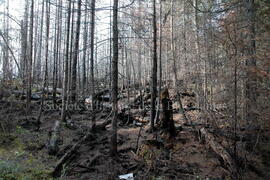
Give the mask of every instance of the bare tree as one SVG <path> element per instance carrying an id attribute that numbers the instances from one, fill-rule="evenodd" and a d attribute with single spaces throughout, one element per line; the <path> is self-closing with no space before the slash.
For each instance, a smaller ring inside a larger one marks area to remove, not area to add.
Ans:
<path id="1" fill-rule="evenodd" d="M 29 105 L 31 101 L 32 87 L 32 71 L 33 53 L 33 36 L 34 14 L 34 0 L 31 0 L 31 5 L 30 9 L 31 11 L 30 16 L 30 20 L 29 37 L 29 53 L 27 67 L 27 110 L 29 110 Z"/>
<path id="2" fill-rule="evenodd" d="M 92 121 L 92 129 L 94 129 L 96 125 L 95 118 L 95 102 L 94 98 L 95 94 L 95 89 L 94 66 L 94 51 L 95 29 L 95 0 L 92 0 L 91 3 L 91 36 L 90 40 L 91 46 L 90 53 L 90 71 L 91 87 L 92 105 L 93 112 Z"/>
<path id="3" fill-rule="evenodd" d="M 247 31 L 246 35 L 247 45 L 245 53 L 246 57 L 247 74 L 246 85 L 246 114 L 247 126 L 249 130 L 256 128 L 257 124 L 257 116 L 256 112 L 257 108 L 257 79 L 256 75 L 251 71 L 256 68 L 256 60 L 255 56 L 256 52 L 255 31 L 255 7 L 254 0 L 246 0 L 242 2 L 245 8 L 245 21 L 247 24 Z M 251 142 L 248 143 L 248 149 L 252 149 L 252 147 L 255 143 L 256 137 L 253 132 L 249 132 L 249 133 L 251 137 L 249 138 Z"/>
<path id="4" fill-rule="evenodd" d="M 44 8 L 45 0 L 43 0 L 42 3 L 41 21 L 39 38 L 39 48 L 38 52 L 36 65 L 35 69 L 36 75 L 37 76 L 36 79 L 38 80 L 40 79 L 41 69 L 41 59 L 42 59 L 41 57 L 42 53 L 43 37 L 43 29 L 44 13 Z"/>
<path id="5" fill-rule="evenodd" d="M 153 59 L 152 72 L 152 76 L 151 93 L 151 127 L 152 131 L 154 129 L 154 125 L 156 112 L 156 106 L 157 88 L 157 33 L 156 10 L 156 1 L 154 0 L 152 1 L 153 5 Z"/>
<path id="6" fill-rule="evenodd" d="M 83 57 L 82 59 L 83 63 L 82 67 L 83 65 L 82 75 L 83 73 L 82 78 L 82 94 L 83 98 L 85 98 L 86 92 L 86 84 L 87 80 L 86 69 L 86 63 L 87 49 L 88 33 L 88 25 L 87 21 L 88 15 L 88 9 L 87 11 L 88 5 L 88 0 L 86 0 L 85 5 L 85 14 L 84 25 L 83 42 Z"/>
<path id="7" fill-rule="evenodd" d="M 110 150 L 111 156 L 116 156 L 117 154 L 117 133 L 118 105 L 118 98 L 117 100 L 118 92 L 118 0 L 114 0 L 113 7 L 113 51 L 112 70 L 112 93 L 113 113 L 112 128 L 111 137 L 111 152 Z"/>
<path id="8" fill-rule="evenodd" d="M 177 73 L 177 67 L 175 53 L 175 48 L 174 33 L 174 13 L 173 15 L 174 11 L 174 0 L 171 0 L 171 49 L 172 53 L 173 65 L 174 81 L 175 79 L 174 84 L 175 88 L 177 88 L 177 82 L 178 78 Z"/>
<path id="9" fill-rule="evenodd" d="M 46 34 L 45 57 L 45 67 L 43 83 L 42 92 L 41 104 L 40 107 L 37 119 L 38 129 L 36 130 L 39 130 L 41 122 L 40 121 L 43 109 L 45 96 L 45 89 L 47 85 L 48 75 L 48 64 L 49 48 L 49 44 L 50 26 L 50 0 L 46 0 Z"/>
<path id="10" fill-rule="evenodd" d="M 69 67 L 69 57 L 70 37 L 70 28 L 71 10 L 71 0 L 69 0 L 68 5 L 69 3 L 68 7 L 67 26 L 66 43 L 65 55 L 64 68 L 64 78 L 63 83 L 62 100 L 62 106 L 61 117 L 61 121 L 63 122 L 65 121 L 67 104 L 67 97 L 68 85 Z"/>

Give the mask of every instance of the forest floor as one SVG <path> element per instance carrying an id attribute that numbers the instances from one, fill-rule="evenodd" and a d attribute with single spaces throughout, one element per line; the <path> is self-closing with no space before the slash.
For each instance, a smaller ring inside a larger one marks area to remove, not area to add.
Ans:
<path id="1" fill-rule="evenodd" d="M 111 125 L 106 126 L 106 130 L 102 130 L 95 132 L 78 147 L 71 158 L 64 165 L 60 175 L 59 179 L 76 180 L 102 180 L 119 179 L 118 176 L 123 174 L 134 173 L 135 179 L 142 180 L 155 179 L 159 180 L 180 179 L 233 179 L 232 174 L 219 156 L 209 148 L 199 136 L 199 130 L 203 125 L 206 120 L 207 116 L 203 113 L 197 110 L 187 112 L 188 118 L 196 125 L 194 129 L 192 126 L 185 125 L 182 115 L 178 112 L 174 112 L 174 121 L 179 134 L 174 138 L 169 138 L 158 132 L 152 133 L 148 133 L 149 125 L 147 122 L 150 118 L 149 111 L 144 118 L 142 110 L 131 110 L 130 117 L 135 117 L 140 118 L 142 122 L 138 123 L 128 123 L 124 121 L 119 121 L 118 138 L 118 151 L 119 153 L 117 158 L 110 158 L 109 154 L 110 142 L 109 138 Z M 61 130 L 61 136 L 60 149 L 56 156 L 49 155 L 46 147 L 49 137 L 50 132 L 53 128 L 55 121 L 60 118 L 59 111 L 50 111 L 44 112 L 42 119 L 42 124 L 39 132 L 35 132 L 35 119 L 37 115 L 38 108 L 37 104 L 33 104 L 31 108 L 31 113 L 25 115 L 23 108 L 23 104 L 13 103 L 2 101 L 0 105 L 1 132 L 0 139 L 0 179 L 8 180 L 25 179 L 53 179 L 51 173 L 60 158 L 77 142 L 83 137 L 91 126 L 91 116 L 89 112 L 85 111 L 74 112 L 71 116 L 75 128 L 64 126 Z M 245 168 L 241 176 L 242 179 L 265 179 L 270 176 L 268 156 L 263 158 L 253 153 L 248 160 L 254 164 Z M 110 119 L 110 111 L 103 111 L 96 114 L 97 125 Z M 227 140 L 220 136 L 216 136 L 216 141 L 230 151 L 233 142 Z M 189 100 L 184 100 L 184 106 Z M 269 149 L 265 151 L 269 154 Z M 225 127 L 223 123 L 222 128 Z"/>

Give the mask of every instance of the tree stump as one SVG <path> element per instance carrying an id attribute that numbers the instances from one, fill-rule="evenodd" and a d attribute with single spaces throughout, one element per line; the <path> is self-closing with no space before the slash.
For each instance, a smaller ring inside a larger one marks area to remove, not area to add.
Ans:
<path id="1" fill-rule="evenodd" d="M 164 131 L 170 134 L 171 137 L 175 137 L 176 135 L 176 130 L 175 125 L 173 119 L 173 113 L 172 102 L 169 97 L 169 93 L 167 87 L 161 94 L 162 113 L 161 124 L 162 122 L 161 126 Z"/>

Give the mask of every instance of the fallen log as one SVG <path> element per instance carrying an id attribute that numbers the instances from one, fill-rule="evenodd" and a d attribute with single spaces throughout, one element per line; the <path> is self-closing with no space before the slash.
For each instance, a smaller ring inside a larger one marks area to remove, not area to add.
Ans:
<path id="1" fill-rule="evenodd" d="M 148 121 L 147 120 L 143 120 L 145 119 L 137 116 L 134 116 L 133 119 L 138 122 L 143 123 L 148 123 Z"/>
<path id="2" fill-rule="evenodd" d="M 210 132 L 218 136 L 225 137 L 223 138 L 229 139 L 235 141 L 240 141 L 245 142 L 247 139 L 248 138 L 243 135 L 237 135 L 235 136 L 234 132 L 220 130 L 220 129 L 217 130 L 215 129 L 211 130 Z"/>
<path id="3" fill-rule="evenodd" d="M 91 139 L 89 138 L 94 139 L 92 134 L 91 133 L 87 133 L 82 139 L 72 146 L 72 148 L 63 156 L 62 157 L 57 163 L 56 167 L 55 167 L 53 172 L 52 173 L 53 177 L 59 177 L 59 176 L 61 173 L 63 166 L 71 157 L 75 155 L 81 144 L 86 140 Z"/>
<path id="4" fill-rule="evenodd" d="M 51 155 L 56 155 L 59 150 L 59 146 L 58 146 L 60 139 L 60 133 L 61 123 L 58 119 L 57 121 L 55 121 L 54 127 L 52 131 L 50 132 L 49 137 L 48 146 L 47 144 L 48 150 L 48 154 Z M 107 118 L 102 124 L 98 124 L 95 128 L 95 131 L 99 131 L 106 130 L 106 126 L 110 124 L 111 122 L 111 120 L 107 120 Z M 71 124 L 67 122 L 68 127 Z M 73 125 L 73 128 L 77 128 L 75 127 Z M 108 119 L 110 116 L 109 114 Z"/>
<path id="5" fill-rule="evenodd" d="M 59 150 L 58 144 L 59 140 L 60 133 L 61 123 L 58 119 L 55 123 L 53 130 L 50 134 L 48 145 L 48 153 L 51 155 L 55 155 Z M 54 173 L 58 173 L 60 167 L 61 170 L 62 165 L 71 157 L 71 153 L 75 153 L 74 152 L 73 150 L 75 145 L 75 149 L 77 148 L 79 144 L 83 142 L 84 140 L 89 138 L 90 134 L 89 136 L 90 133 L 87 133 L 82 140 L 75 144 L 71 149 L 71 150 L 66 153 L 57 164 L 57 165 L 54 171 L 56 172 Z M 103 123 L 96 126 L 93 130 L 95 131 L 99 131 L 106 130 L 106 126 L 110 124 L 111 122 L 112 121 L 107 119 L 111 116 L 111 112 Z"/>
<path id="6" fill-rule="evenodd" d="M 218 143 L 215 140 L 214 136 L 210 133 L 204 128 L 201 128 L 200 131 L 201 135 L 204 137 L 206 142 L 213 151 L 223 159 L 224 163 L 228 168 L 229 171 L 235 176 L 237 172 L 237 167 L 233 159 L 229 153 Z"/>
<path id="7" fill-rule="evenodd" d="M 80 146 L 84 141 L 89 140 L 87 141 L 93 140 L 95 139 L 92 133 L 92 131 L 90 132 L 88 132 L 82 139 L 72 146 L 70 150 L 62 156 L 62 158 L 57 162 L 56 167 L 55 167 L 53 172 L 52 173 L 53 177 L 59 177 L 63 168 L 64 164 L 76 154 Z M 105 122 L 95 127 L 95 131 L 100 130 L 106 130 L 106 126 L 111 123 L 111 120 L 106 120 Z"/>
<path id="8" fill-rule="evenodd" d="M 106 126 L 110 124 L 111 124 L 111 120 L 108 120 L 102 123 L 103 124 L 96 125 L 95 130 L 96 131 L 102 130 L 106 130 Z"/>

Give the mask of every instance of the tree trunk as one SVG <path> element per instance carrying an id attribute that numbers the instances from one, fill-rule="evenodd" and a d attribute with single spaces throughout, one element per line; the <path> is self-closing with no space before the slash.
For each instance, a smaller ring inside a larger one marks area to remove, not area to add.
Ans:
<path id="1" fill-rule="evenodd" d="M 64 71 L 63 91 L 62 94 L 62 106 L 61 117 L 61 121 L 63 122 L 65 121 L 67 104 L 67 96 L 68 86 L 69 68 L 69 51 L 70 43 L 69 45 L 70 32 L 70 28 L 71 10 L 71 0 L 69 0 L 68 10 L 67 25 L 66 45 L 65 54 Z"/>
<path id="2" fill-rule="evenodd" d="M 55 108 L 56 106 L 56 94 L 58 79 L 57 81 L 58 75 L 57 76 L 58 71 L 58 60 L 59 44 L 59 35 L 60 37 L 59 30 L 59 23 L 60 25 L 59 18 L 60 18 L 59 15 L 60 8 L 56 7 L 55 22 L 55 33 L 54 45 L 53 62 L 53 104 Z M 57 5 L 59 6 L 59 1 Z"/>
<path id="3" fill-rule="evenodd" d="M 71 23 L 72 23 L 71 26 L 70 40 L 71 40 L 70 44 L 69 61 L 69 70 L 70 74 L 69 72 L 68 83 L 68 95 L 67 97 L 68 101 L 67 99 L 68 103 L 70 101 L 72 86 L 71 88 L 72 84 L 72 68 L 73 62 L 74 46 L 74 25 L 75 9 L 75 1 L 72 1 L 72 9 L 71 14 L 72 12 Z"/>
<path id="4" fill-rule="evenodd" d="M 88 0 L 86 0 L 85 5 L 85 10 L 84 29 L 83 46 L 83 56 L 82 60 L 83 66 L 83 70 L 82 75 L 83 73 L 82 82 L 82 95 L 84 99 L 86 96 L 86 84 L 87 80 L 86 73 L 86 62 L 87 48 L 88 32 L 88 26 L 87 22 L 88 12 L 87 10 L 88 6 Z"/>
<path id="5" fill-rule="evenodd" d="M 77 20 L 76 29 L 75 46 L 73 59 L 72 72 L 72 79 L 71 94 L 71 98 L 72 102 L 75 102 L 76 100 L 77 90 L 76 92 L 77 82 L 77 65 L 79 54 L 79 46 L 80 34 L 81 10 L 81 0 L 78 0 L 78 9 Z"/>
<path id="6" fill-rule="evenodd" d="M 45 93 L 45 89 L 47 84 L 48 74 L 48 57 L 49 43 L 50 21 L 50 0 L 46 0 L 46 42 L 45 49 L 46 47 L 45 54 L 45 69 L 43 82 L 42 93 L 41 103 L 38 115 L 37 120 L 38 129 L 36 130 L 39 130 L 41 122 L 42 121 L 40 121 L 43 109 L 44 103 Z"/>
<path id="7" fill-rule="evenodd" d="M 174 8 L 173 9 L 174 5 L 174 0 L 171 0 L 171 49 L 172 53 L 173 65 L 174 81 L 175 79 L 174 84 L 175 89 L 176 87 L 176 91 L 178 90 L 177 83 L 178 78 L 177 73 L 176 61 L 175 54 L 175 49 L 174 34 Z"/>
<path id="8" fill-rule="evenodd" d="M 32 87 L 32 71 L 33 53 L 33 31 L 34 9 L 34 0 L 31 0 L 31 8 L 30 21 L 29 38 L 29 51 L 28 66 L 27 64 L 28 69 L 26 70 L 28 70 L 27 75 L 28 73 L 27 80 L 27 111 L 29 110 L 29 106 L 31 101 Z"/>
<path id="9" fill-rule="evenodd" d="M 118 105 L 118 98 L 117 100 L 118 92 L 118 0 L 114 0 L 113 9 L 113 52 L 112 71 L 112 93 L 113 113 L 112 128 L 111 137 L 111 150 L 110 152 L 112 157 L 117 155 L 117 125 Z"/>
<path id="10" fill-rule="evenodd" d="M 251 131 L 258 126 L 257 120 L 257 116 L 256 112 L 257 108 L 257 101 L 256 103 L 257 95 L 257 81 L 256 74 L 255 74 L 251 71 L 256 68 L 256 61 L 255 56 L 256 52 L 255 31 L 255 7 L 254 0 L 244 0 L 245 13 L 245 17 L 246 17 L 245 21 L 247 24 L 246 41 L 247 47 L 245 52 L 246 58 L 247 73 L 246 76 L 247 76 L 246 83 L 246 118 L 247 124 L 248 134 L 250 141 L 251 142 L 247 142 L 247 149 L 252 149 L 255 143 L 256 137 L 256 133 L 252 132 Z"/>
<path id="11" fill-rule="evenodd" d="M 156 12 L 156 0 L 151 1 L 153 2 L 153 60 L 152 73 L 151 98 L 151 128 L 153 131 L 154 127 L 154 124 L 156 112 L 156 105 L 157 87 L 157 37 Z"/>
<path id="12" fill-rule="evenodd" d="M 91 40 L 90 38 L 91 44 L 91 49 L 90 62 L 90 66 L 91 70 L 90 70 L 91 88 L 91 94 L 93 98 L 95 94 L 95 92 L 94 69 L 94 49 L 95 27 L 95 4 L 96 0 L 92 0 L 91 3 Z M 93 112 L 92 123 L 92 129 L 94 129 L 96 125 L 95 118 L 95 112 Z M 92 98 L 92 110 L 95 111 L 95 100 L 96 99 Z"/>
<path id="13" fill-rule="evenodd" d="M 36 80 L 40 80 L 41 70 L 41 65 L 42 53 L 43 37 L 43 29 L 44 9 L 45 0 L 43 0 L 42 3 L 42 7 L 41 24 L 40 28 L 39 41 L 39 47 L 37 60 L 35 70 L 36 68 Z"/>

